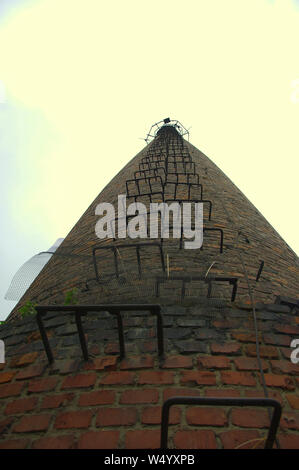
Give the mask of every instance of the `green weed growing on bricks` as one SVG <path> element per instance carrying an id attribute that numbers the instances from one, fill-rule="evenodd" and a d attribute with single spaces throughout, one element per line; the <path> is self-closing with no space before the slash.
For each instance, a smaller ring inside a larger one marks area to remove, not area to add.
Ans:
<path id="1" fill-rule="evenodd" d="M 36 304 L 30 301 L 27 301 L 24 305 L 24 306 L 19 309 L 19 313 L 20 313 L 22 318 L 32 315 L 34 315 L 37 313 L 35 308 Z"/>
<path id="2" fill-rule="evenodd" d="M 74 305 L 78 303 L 78 292 L 79 292 L 77 288 L 74 288 L 66 292 L 64 301 L 64 305 Z"/>

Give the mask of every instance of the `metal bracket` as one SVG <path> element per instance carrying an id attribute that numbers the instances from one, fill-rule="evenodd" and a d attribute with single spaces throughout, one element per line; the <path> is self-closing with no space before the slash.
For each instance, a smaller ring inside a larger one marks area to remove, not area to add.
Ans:
<path id="1" fill-rule="evenodd" d="M 134 179 L 126 180 L 126 193 L 128 198 L 138 196 L 146 195 L 151 194 L 164 193 L 164 185 L 162 179 L 160 175 L 154 175 L 156 176 L 151 176 L 143 177 L 136 179 Z M 140 185 L 143 181 L 148 185 L 149 189 L 149 193 L 144 193 L 140 192 Z M 132 184 L 133 182 L 136 188 L 137 186 L 138 194 L 130 194 L 129 185 Z M 161 190 L 159 191 L 153 191 L 152 186 L 158 180 L 161 186 Z M 153 182 L 152 184 L 152 180 L 156 180 Z"/>
<path id="2" fill-rule="evenodd" d="M 202 184 L 198 183 L 182 182 L 166 181 L 166 183 L 164 185 L 164 192 L 166 192 L 166 186 L 169 185 L 175 185 L 173 198 L 175 199 L 173 200 L 177 200 L 177 190 L 179 185 L 181 186 L 183 185 L 188 186 L 188 197 L 187 201 L 193 200 L 195 199 L 191 199 L 191 189 L 192 187 L 196 187 L 200 189 L 200 200 L 202 200 L 203 194 L 203 189 Z"/>
<path id="3" fill-rule="evenodd" d="M 224 237 L 223 230 L 219 228 L 211 228 L 203 227 L 203 232 L 210 231 L 219 232 L 220 234 L 220 253 L 223 253 L 223 243 Z M 180 249 L 182 249 L 183 239 L 183 232 L 181 233 L 180 244 Z M 200 249 L 202 250 L 203 249 L 203 245 Z"/>
<path id="4" fill-rule="evenodd" d="M 162 171 L 163 173 L 164 181 L 166 180 L 166 176 L 165 167 L 159 166 L 157 168 L 144 170 L 139 170 L 134 172 L 134 179 L 137 180 L 141 178 L 144 178 L 154 176 L 161 176 L 162 179 L 162 175 L 158 174 L 158 171 Z M 148 174 L 151 172 L 153 172 L 153 174 Z M 136 176 L 138 175 L 143 175 L 141 176 Z"/>
<path id="5" fill-rule="evenodd" d="M 140 252 L 140 248 L 147 246 L 148 247 L 156 247 L 159 249 L 162 268 L 163 272 L 165 272 L 165 265 L 163 251 L 161 243 L 155 242 L 145 242 L 143 243 L 132 243 L 119 245 L 101 246 L 97 246 L 92 249 L 92 254 L 95 272 L 96 278 L 100 284 L 100 279 L 98 270 L 97 266 L 95 253 L 99 250 L 112 250 L 114 255 L 114 259 L 115 273 L 116 277 L 119 278 L 118 259 L 117 255 L 117 251 L 122 248 L 136 248 L 136 253 L 138 265 L 138 271 L 141 278 L 141 269 Z"/>
<path id="6" fill-rule="evenodd" d="M 256 278 L 256 282 L 258 282 L 262 272 L 264 265 L 264 261 L 262 260 L 260 264 L 258 272 Z"/>
<path id="7" fill-rule="evenodd" d="M 230 277 L 226 277 L 218 276 L 214 277 L 192 276 L 171 276 L 167 277 L 158 276 L 156 279 L 156 297 L 160 297 L 160 284 L 169 281 L 182 281 L 181 295 L 182 299 L 185 297 L 185 287 L 186 283 L 189 283 L 193 281 L 203 281 L 208 284 L 208 289 L 207 298 L 211 298 L 212 288 L 212 282 L 227 282 L 233 286 L 231 297 L 231 302 L 234 302 L 236 296 L 237 290 L 237 286 L 238 278 Z"/>
<path id="8" fill-rule="evenodd" d="M 280 403 L 274 399 L 266 398 L 225 398 L 203 397 L 181 397 L 179 396 L 170 398 L 164 402 L 162 409 L 161 430 L 161 449 L 167 449 L 168 437 L 169 413 L 170 407 L 174 405 L 193 405 L 216 406 L 239 406 L 244 407 L 244 406 L 267 407 L 265 408 L 272 407 L 274 409 L 267 438 L 265 444 L 265 449 L 270 449 L 273 447 L 281 416 L 282 408 Z"/>
<path id="9" fill-rule="evenodd" d="M 159 356 L 163 356 L 164 350 L 163 322 L 160 305 L 154 304 L 144 305 L 146 304 L 103 304 L 101 305 L 86 305 L 82 306 L 74 305 L 66 305 L 37 306 L 36 309 L 37 313 L 36 318 L 44 347 L 49 363 L 53 363 L 54 358 L 47 335 L 45 327 L 42 320 L 42 316 L 51 311 L 58 312 L 63 312 L 71 314 L 75 314 L 75 317 L 79 339 L 84 361 L 89 361 L 88 350 L 81 317 L 88 314 L 88 312 L 96 312 L 107 311 L 111 314 L 117 316 L 120 355 L 121 360 L 125 355 L 125 351 L 124 332 L 121 311 L 148 311 L 153 315 L 157 317 L 157 332 L 158 352 Z"/>
<path id="10" fill-rule="evenodd" d="M 208 203 L 209 205 L 209 220 L 211 220 L 212 210 L 212 203 L 210 200 L 206 200 L 200 199 L 202 200 L 192 199 L 188 199 L 190 200 L 180 198 L 178 199 L 169 198 L 165 199 L 166 204 L 168 202 L 178 202 L 181 204 L 185 202 L 201 203 Z"/>

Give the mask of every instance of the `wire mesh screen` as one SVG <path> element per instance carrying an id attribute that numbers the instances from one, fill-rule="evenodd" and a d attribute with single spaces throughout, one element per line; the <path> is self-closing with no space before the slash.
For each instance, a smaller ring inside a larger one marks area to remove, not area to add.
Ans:
<path id="1" fill-rule="evenodd" d="M 35 255 L 23 264 L 15 274 L 5 295 L 5 299 L 12 301 L 19 301 L 26 291 L 53 255 L 58 247 L 62 242 L 64 238 L 60 238 L 49 248 L 48 252 L 43 252 Z"/>

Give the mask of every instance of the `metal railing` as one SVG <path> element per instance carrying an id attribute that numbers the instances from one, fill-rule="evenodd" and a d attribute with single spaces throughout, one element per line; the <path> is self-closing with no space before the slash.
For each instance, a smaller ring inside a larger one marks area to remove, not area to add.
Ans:
<path id="1" fill-rule="evenodd" d="M 161 430 L 161 448 L 166 450 L 168 441 L 169 412 L 172 405 L 193 405 L 216 406 L 238 406 L 242 407 L 247 406 L 263 407 L 267 408 L 272 407 L 274 410 L 270 424 L 267 438 L 265 444 L 265 449 L 269 449 L 273 447 L 280 420 L 282 409 L 281 404 L 276 400 L 268 398 L 225 398 L 203 397 L 181 397 L 179 396 L 170 398 L 164 402 L 162 409 Z"/>
<path id="2" fill-rule="evenodd" d="M 86 316 L 90 312 L 100 312 L 105 311 L 117 317 L 118 332 L 120 355 L 119 354 L 120 359 L 125 358 L 125 350 L 124 331 L 121 313 L 123 311 L 148 311 L 152 315 L 156 316 L 157 320 L 157 332 L 158 354 L 161 357 L 164 353 L 163 319 L 162 318 L 160 305 L 156 304 L 103 304 L 99 305 L 63 305 L 39 306 L 35 307 L 37 312 L 36 318 L 41 337 L 48 360 L 50 364 L 55 360 L 51 348 L 42 317 L 49 312 L 64 312 L 75 316 L 76 323 L 82 354 L 85 361 L 89 361 L 88 349 L 82 322 L 82 315 Z"/>

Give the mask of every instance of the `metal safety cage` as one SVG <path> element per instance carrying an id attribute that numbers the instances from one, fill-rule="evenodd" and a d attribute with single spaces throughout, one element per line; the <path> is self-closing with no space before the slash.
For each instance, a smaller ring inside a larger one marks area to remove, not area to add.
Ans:
<path id="1" fill-rule="evenodd" d="M 186 177 L 187 181 L 183 181 L 182 183 L 187 183 L 199 184 L 199 174 L 195 173 L 196 174 L 191 173 L 175 172 L 168 172 L 166 178 L 166 183 L 171 183 L 173 182 L 180 183 L 179 181 L 179 177 Z M 169 179 L 171 177 L 175 177 L 177 181 L 173 181 Z M 191 177 L 193 179 L 194 177 L 195 181 L 190 181 Z"/>
<path id="2" fill-rule="evenodd" d="M 99 275 L 96 259 L 96 252 L 99 250 L 109 250 L 113 251 L 114 258 L 115 276 L 119 279 L 118 256 L 118 251 L 123 248 L 136 248 L 136 254 L 138 266 L 138 270 L 140 278 L 142 274 L 141 266 L 140 249 L 144 247 L 155 247 L 159 250 L 162 269 L 163 272 L 165 272 L 165 264 L 163 251 L 162 244 L 157 242 L 144 242 L 142 243 L 128 243 L 119 245 L 101 246 L 97 246 L 92 249 L 92 254 L 96 278 L 100 284 L 101 281 Z"/>
<path id="3" fill-rule="evenodd" d="M 145 139 L 146 142 L 148 143 L 153 139 L 155 138 L 158 132 L 161 128 L 161 127 L 169 125 L 170 126 L 174 127 L 178 131 L 180 136 L 182 137 L 185 135 L 187 135 L 189 141 L 189 131 L 177 120 L 171 120 L 170 118 L 166 118 L 162 120 L 153 124 L 150 129 Z"/>
<path id="4" fill-rule="evenodd" d="M 175 163 L 180 164 L 178 163 L 185 164 L 189 164 L 194 163 L 190 154 L 182 155 L 180 151 L 179 155 L 175 155 L 175 154 L 167 156 L 167 164 Z"/>
<path id="5" fill-rule="evenodd" d="M 232 277 L 215 276 L 211 277 L 207 277 L 194 275 L 195 276 L 156 276 L 156 284 L 155 288 L 156 292 L 156 297 L 160 297 L 160 285 L 166 282 L 171 281 L 182 281 L 181 294 L 181 299 L 185 298 L 186 284 L 195 281 L 204 281 L 208 286 L 207 298 L 211 298 L 212 290 L 212 282 L 227 282 L 232 285 L 231 302 L 235 302 L 234 301 L 236 297 L 237 291 L 238 278 Z"/>
<path id="6" fill-rule="evenodd" d="M 139 163 L 139 169 L 140 171 L 145 170 L 153 170 L 158 168 L 156 167 L 164 167 L 166 170 L 166 160 L 155 160 L 157 161 L 149 162 L 143 162 Z"/>
<path id="7" fill-rule="evenodd" d="M 164 184 L 161 176 L 159 175 L 155 175 L 157 176 L 151 176 L 143 177 L 136 179 L 132 179 L 126 180 L 125 185 L 126 183 L 126 191 L 127 197 L 141 196 L 144 194 L 140 189 L 140 184 L 141 186 L 143 181 L 148 187 L 150 192 L 145 193 L 146 195 L 150 194 L 154 194 L 164 192 Z M 130 194 L 130 186 L 131 186 L 134 185 L 134 189 L 137 189 L 138 193 L 139 194 Z M 160 186 L 160 190 L 155 192 L 151 186 L 155 184 L 159 184 Z"/>
<path id="8" fill-rule="evenodd" d="M 198 183 L 188 182 L 182 182 L 166 181 L 164 185 L 164 191 L 165 193 L 167 189 L 167 185 L 174 185 L 174 190 L 173 199 L 176 200 L 177 198 L 177 192 L 178 188 L 183 186 L 187 186 L 188 190 L 187 200 L 193 200 L 194 202 L 194 198 L 191 198 L 191 189 L 198 188 L 200 191 L 200 201 L 197 202 L 199 202 L 203 200 L 203 188 L 202 184 Z"/>
<path id="9" fill-rule="evenodd" d="M 209 220 L 211 220 L 212 212 L 212 203 L 210 200 L 196 199 L 186 199 L 178 198 L 176 199 L 172 198 L 169 198 L 165 199 L 165 202 L 177 202 L 180 204 L 184 203 L 185 202 L 201 203 L 205 203 L 209 204 Z"/>
<path id="10" fill-rule="evenodd" d="M 156 152 L 152 154 L 148 154 L 147 156 L 141 158 L 140 162 L 143 163 L 150 163 L 160 161 L 162 161 L 166 159 L 166 157 L 167 156 L 163 155 L 163 151 L 162 150 L 159 154 Z"/>
<path id="11" fill-rule="evenodd" d="M 191 161 L 183 162 L 179 162 L 173 161 L 169 162 L 167 158 L 166 167 L 166 172 L 169 173 L 175 173 L 196 174 L 195 169 L 196 171 L 195 164 L 195 163 Z"/>
<path id="12" fill-rule="evenodd" d="M 165 167 L 157 166 L 159 167 L 151 169 L 145 170 L 139 170 L 134 172 L 134 179 L 137 180 L 150 177 L 159 176 L 163 179 L 163 177 L 165 182 L 166 178 L 166 174 Z"/>
<path id="13" fill-rule="evenodd" d="M 138 202 L 138 199 L 146 197 L 149 199 L 148 203 L 161 202 L 165 202 L 164 199 L 164 190 L 162 191 L 155 191 L 146 193 L 144 192 L 139 194 L 133 195 L 127 195 L 127 199 L 134 199 L 134 202 Z M 162 197 L 158 200 L 153 200 L 153 196 L 156 196 L 159 195 Z"/>

